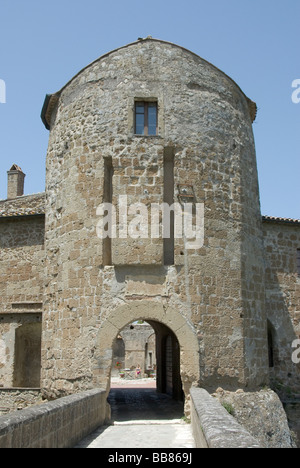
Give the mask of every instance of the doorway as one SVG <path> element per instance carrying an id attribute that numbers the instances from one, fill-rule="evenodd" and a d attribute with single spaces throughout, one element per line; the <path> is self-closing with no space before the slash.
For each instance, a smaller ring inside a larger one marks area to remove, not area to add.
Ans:
<path id="1" fill-rule="evenodd" d="M 165 325 L 156 321 L 149 321 L 139 320 L 128 325 L 119 332 L 113 343 L 113 352 L 111 376 L 111 384 L 118 382 L 120 387 L 126 386 L 130 388 L 144 386 L 144 388 L 155 388 L 159 393 L 166 394 L 178 401 L 184 401 L 184 396 L 180 373 L 180 346 L 178 340 L 173 332 Z"/>
<path id="2" fill-rule="evenodd" d="M 192 385 L 199 385 L 200 379 L 200 368 L 199 345 L 197 333 L 192 323 L 175 308 L 167 306 L 160 302 L 147 300 L 139 300 L 124 304 L 111 310 L 109 314 L 102 323 L 97 336 L 95 349 L 93 374 L 94 378 L 94 386 L 98 388 L 106 388 L 108 396 L 110 391 L 112 367 L 112 354 L 113 343 L 115 339 L 125 327 L 136 321 L 142 320 L 151 325 L 155 332 L 156 340 L 156 382 L 157 392 L 168 396 L 167 391 L 179 402 L 185 401 L 185 413 L 189 414 L 190 409 L 189 400 L 189 392 Z M 170 334 L 172 345 L 172 373 L 169 377 L 169 383 L 167 388 L 166 343 Z"/>
<path id="3" fill-rule="evenodd" d="M 180 419 L 184 414 L 184 396 L 180 374 L 180 360 L 179 343 L 175 335 L 168 327 L 156 321 L 150 321 L 138 320 L 128 325 L 118 333 L 117 337 L 114 341 L 110 390 L 108 399 L 111 409 L 112 420 L 116 423 L 139 420 L 167 420 Z M 122 356 L 119 349 L 123 351 Z"/>
<path id="4" fill-rule="evenodd" d="M 36 323 L 26 323 L 17 328 L 15 332 L 15 354 L 13 386 L 15 387 L 32 388 L 40 388 L 41 357 L 41 322 Z"/>

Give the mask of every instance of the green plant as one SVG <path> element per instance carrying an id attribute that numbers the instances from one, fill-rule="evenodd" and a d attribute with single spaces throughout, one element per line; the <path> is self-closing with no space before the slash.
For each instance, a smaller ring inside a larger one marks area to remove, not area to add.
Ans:
<path id="1" fill-rule="evenodd" d="M 186 416 L 182 416 L 181 419 L 183 421 L 187 424 L 191 424 L 191 419 L 190 418 Z"/>
<path id="2" fill-rule="evenodd" d="M 233 405 L 231 403 L 224 401 L 222 404 L 222 405 L 227 412 L 231 415 L 234 416 L 234 412 L 235 413 Z"/>

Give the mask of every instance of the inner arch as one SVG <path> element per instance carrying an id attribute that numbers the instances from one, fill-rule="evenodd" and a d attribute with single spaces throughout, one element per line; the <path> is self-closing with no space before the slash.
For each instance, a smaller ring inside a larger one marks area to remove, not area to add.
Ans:
<path id="1" fill-rule="evenodd" d="M 200 380 L 199 363 L 199 346 L 195 330 L 192 324 L 175 309 L 171 307 L 165 307 L 160 303 L 152 301 L 140 301 L 124 305 L 113 310 L 103 321 L 99 330 L 96 341 L 95 364 L 93 372 L 94 378 L 94 385 L 98 387 L 105 388 L 108 394 L 110 390 L 110 380 L 112 364 L 112 350 L 114 340 L 121 330 L 131 323 L 137 320 L 146 320 L 154 329 L 160 342 L 160 353 L 163 353 L 167 344 L 168 336 L 170 336 L 176 349 L 176 339 L 178 342 L 178 353 L 176 358 L 178 365 L 178 376 L 181 380 L 180 384 L 185 396 L 186 400 L 189 395 L 190 388 L 193 384 L 198 385 Z M 162 362 L 164 358 L 158 354 L 158 358 L 161 359 L 160 370 L 157 376 L 158 382 L 157 386 L 159 391 L 165 391 L 166 387 Z M 179 384 L 175 386 L 175 398 L 179 398 Z"/>

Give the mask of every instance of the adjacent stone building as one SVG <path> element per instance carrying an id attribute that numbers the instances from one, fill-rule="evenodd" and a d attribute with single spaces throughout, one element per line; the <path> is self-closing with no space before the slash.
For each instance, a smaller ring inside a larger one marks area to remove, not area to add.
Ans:
<path id="1" fill-rule="evenodd" d="M 299 364 L 292 362 L 292 344 L 300 334 L 300 221 L 261 217 L 258 182 L 252 123 L 256 115 L 256 106 L 227 75 L 192 52 L 168 42 L 146 38 L 108 53 L 86 67 L 58 92 L 47 96 L 42 111 L 43 122 L 50 131 L 46 168 L 46 194 L 23 196 L 24 173 L 15 164 L 8 173 L 8 199 L 0 203 L 0 332 L 0 384 L 6 387 L 41 387 L 46 396 L 55 397 L 95 387 L 103 387 L 109 390 L 114 340 L 127 325 L 139 320 L 147 321 L 156 332 L 157 385 L 159 391 L 172 393 L 175 398 L 188 397 L 191 385 L 199 385 L 213 392 L 216 388 L 254 390 L 271 384 L 299 395 Z M 171 214 L 168 236 L 161 232 L 163 212 L 155 219 L 150 209 L 164 204 L 184 207 L 187 202 L 193 207 L 190 214 L 195 239 L 183 229 L 179 236 L 176 216 Z M 101 235 L 101 228 L 111 231 L 107 237 Z M 110 214 L 105 208 L 110 204 L 113 208 Z"/>
<path id="2" fill-rule="evenodd" d="M 155 375 L 156 365 L 156 346 L 155 333 L 152 327 L 145 322 L 140 321 L 129 325 L 122 330 L 121 332 L 116 338 L 113 345 L 113 356 L 112 375 L 117 376 L 126 369 L 131 371 L 128 378 L 132 378 L 150 376 L 151 374 Z M 138 369 L 140 369 L 140 373 L 136 374 Z"/>

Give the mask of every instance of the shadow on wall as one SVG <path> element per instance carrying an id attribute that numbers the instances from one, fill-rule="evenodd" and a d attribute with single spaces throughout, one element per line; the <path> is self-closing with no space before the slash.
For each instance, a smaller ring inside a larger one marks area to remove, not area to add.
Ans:
<path id="1" fill-rule="evenodd" d="M 294 351 L 292 347 L 293 342 L 298 338 L 293 323 L 292 316 L 297 298 L 298 281 L 296 269 L 296 246 L 292 250 L 286 238 L 290 237 L 289 226 L 271 226 L 267 225 L 268 231 L 265 240 L 265 245 L 267 253 L 266 266 L 266 312 L 268 321 L 269 369 L 272 389 L 277 392 L 283 402 L 292 399 L 300 393 L 300 364 L 294 363 L 292 359 L 292 355 Z M 295 271 L 291 271 L 291 267 L 295 262 Z M 277 242 L 285 238 L 285 242 Z"/>

